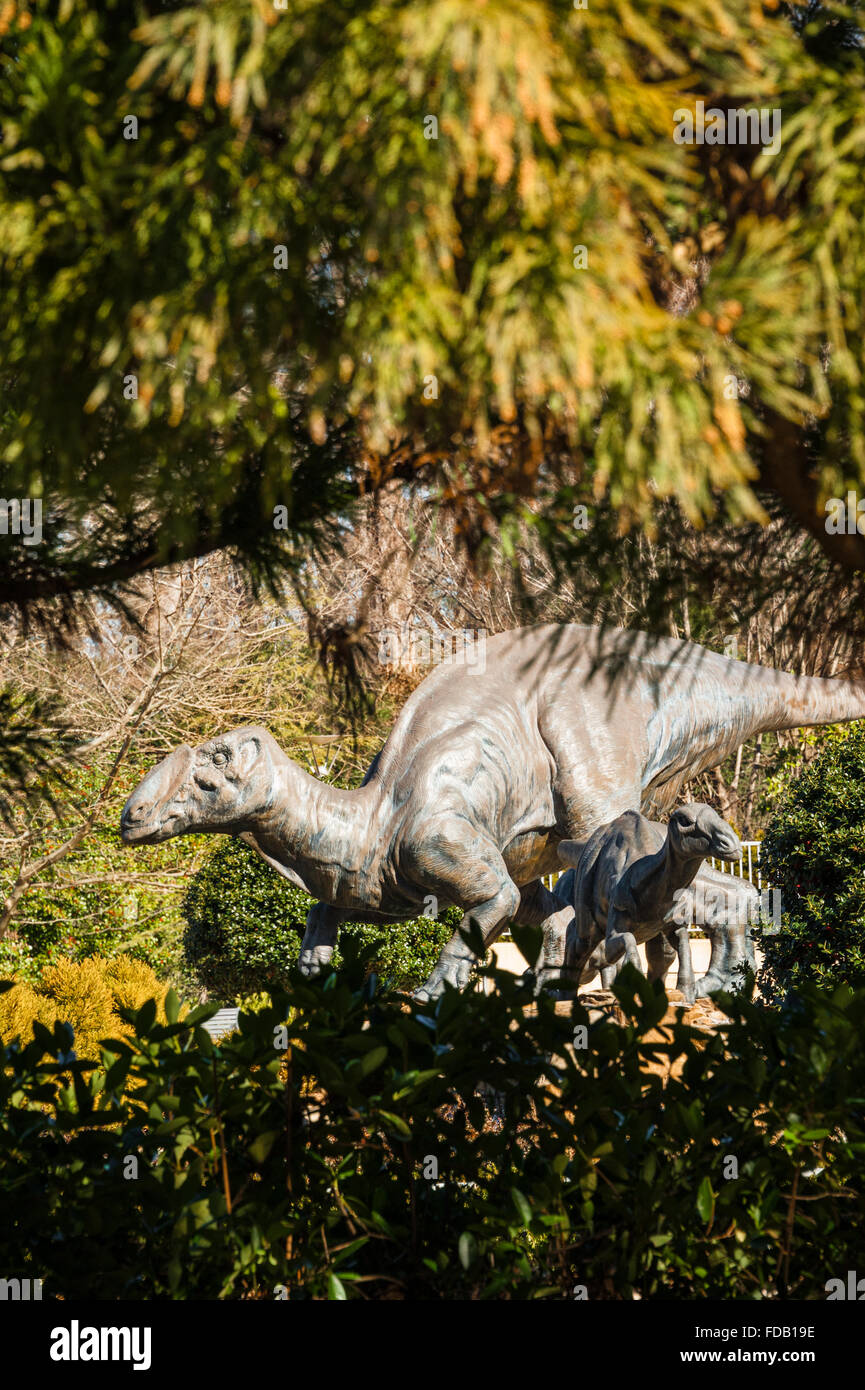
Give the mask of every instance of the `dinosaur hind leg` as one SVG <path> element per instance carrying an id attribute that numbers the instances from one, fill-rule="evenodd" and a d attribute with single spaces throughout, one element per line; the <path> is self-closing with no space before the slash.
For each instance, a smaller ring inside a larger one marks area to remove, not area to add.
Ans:
<path id="1" fill-rule="evenodd" d="M 543 942 L 540 955 L 534 966 L 537 989 L 556 986 L 564 983 L 567 931 L 574 918 L 574 908 L 569 904 L 564 904 L 538 879 L 521 889 L 519 907 L 513 920 L 521 925 L 540 926 L 543 930 Z"/>
<path id="2" fill-rule="evenodd" d="M 648 967 L 647 974 L 648 980 L 664 979 L 670 967 L 676 959 L 676 952 L 672 943 L 665 933 L 659 933 L 645 942 L 646 958 Z"/>
<path id="3" fill-rule="evenodd" d="M 465 882 L 470 881 L 477 896 L 486 889 L 487 895 L 466 908 L 460 926 L 467 925 L 471 918 L 480 928 L 485 948 L 490 945 L 509 921 L 516 916 L 520 900 L 519 890 L 510 878 L 503 860 L 496 849 L 491 848 L 489 860 L 481 865 L 474 864 L 460 884 L 441 885 L 441 896 L 465 903 Z M 459 990 L 466 986 L 477 956 L 462 938 L 459 927 L 442 950 L 438 961 L 426 982 L 415 994 L 416 999 L 424 1002 L 440 997 L 447 984 Z"/>
<path id="4" fill-rule="evenodd" d="M 730 922 L 720 923 L 711 930 L 712 943 L 709 969 L 697 984 L 700 996 L 708 997 L 720 991 L 733 993 L 742 987 L 746 970 L 754 970 L 753 948 L 745 922 L 734 920 Z"/>

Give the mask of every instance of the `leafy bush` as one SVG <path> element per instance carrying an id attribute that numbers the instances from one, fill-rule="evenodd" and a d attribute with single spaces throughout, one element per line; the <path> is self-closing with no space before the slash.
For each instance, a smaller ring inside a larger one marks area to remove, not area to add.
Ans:
<path id="1" fill-rule="evenodd" d="M 299 954 L 306 918 L 314 900 L 268 866 L 254 850 L 235 838 L 223 840 L 190 882 L 182 906 L 188 924 L 183 943 L 187 964 L 210 996 L 227 1002 L 265 988 L 286 987 Z M 437 918 L 423 917 L 398 925 L 345 924 L 340 928 L 340 941 L 354 938 L 373 949 L 370 961 L 378 974 L 405 988 L 412 988 L 426 979 L 462 914 L 450 908 Z M 333 961 L 337 966 L 341 958 L 338 948 Z"/>
<path id="2" fill-rule="evenodd" d="M 781 892 L 782 916 L 779 933 L 760 934 L 764 963 L 757 980 L 765 999 L 777 1003 L 789 989 L 809 979 L 828 989 L 843 981 L 857 987 L 865 985 L 865 725 L 854 725 L 838 735 L 795 781 L 786 801 L 770 825 L 761 846 L 762 876 Z"/>
<path id="3" fill-rule="evenodd" d="M 36 984 L 45 966 L 63 959 L 84 960 L 95 952 L 107 958 L 119 952 L 139 958 L 165 974 L 177 968 L 182 921 L 178 907 L 180 893 L 170 887 L 172 876 L 190 872 L 201 849 L 194 837 L 182 837 L 136 851 L 137 883 L 125 882 L 131 866 L 129 849 L 122 845 L 117 831 L 122 803 L 147 769 L 137 762 L 125 768 L 96 825 L 78 847 L 32 882 L 12 922 L 13 932 L 0 941 L 0 971 Z M 45 800 L 27 827 L 32 836 L 31 851 L 34 858 L 53 852 L 64 837 Z M 98 794 L 104 778 L 96 768 L 72 767 L 66 775 L 68 790 L 78 804 L 90 805 Z M 17 872 L 17 856 L 8 854 L 0 867 L 0 898 L 13 886 Z"/>
<path id="4" fill-rule="evenodd" d="M 865 1205 L 863 1110 L 865 991 L 805 989 L 796 1009 L 768 1010 L 740 996 L 724 1002 L 734 1022 L 712 1036 L 677 1021 L 658 1034 L 667 1003 L 660 987 L 627 969 L 615 986 L 627 1023 L 591 1018 L 578 1002 L 533 1001 L 527 981 L 496 970 L 494 994 L 447 992 L 434 1009 L 381 989 L 351 942 L 342 971 L 313 982 L 292 975 L 290 992 L 240 1016 L 240 1031 L 215 1046 L 201 1024 L 207 1005 L 182 1020 L 173 993 L 164 1001 L 168 1023 L 158 1023 L 153 1003 L 126 1017 L 137 1036 L 108 1042 L 99 1072 L 68 1059 L 70 1028 L 40 1029 L 29 1047 L 8 1046 L 0 1076 L 0 1265 L 8 1277 L 42 1277 L 47 1297 L 127 1299 L 385 1297 L 420 1299 L 572 1298 L 576 1287 L 592 1298 L 825 1298 L 826 1281 L 858 1267 Z"/>
<path id="5" fill-rule="evenodd" d="M 68 1023 L 74 1031 L 76 1049 L 80 1057 L 92 1058 L 99 1055 L 99 1039 L 107 1035 L 132 1031 L 122 1017 L 122 1010 L 138 1010 L 150 997 L 157 1001 L 164 1022 L 162 1006 L 167 987 L 159 981 L 151 967 L 131 957 L 121 955 L 109 960 L 94 956 L 80 962 L 61 959 L 45 968 L 37 985 L 24 981 L 13 981 L 10 989 L 0 996 L 0 1037 L 8 1041 L 17 1036 L 27 1044 L 33 1035 L 34 1024 L 53 1026 L 56 1019 Z"/>

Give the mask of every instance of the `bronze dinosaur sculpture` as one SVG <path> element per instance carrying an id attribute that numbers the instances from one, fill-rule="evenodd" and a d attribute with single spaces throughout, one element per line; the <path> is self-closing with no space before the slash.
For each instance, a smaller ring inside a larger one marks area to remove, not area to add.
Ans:
<path id="1" fill-rule="evenodd" d="M 540 977 L 548 980 L 563 966 L 569 910 L 540 881 L 557 866 L 557 847 L 563 840 L 584 838 L 629 808 L 657 814 L 671 809 L 685 780 L 717 764 L 755 733 L 865 717 L 865 683 L 790 675 L 733 660 L 691 643 L 573 625 L 543 625 L 501 633 L 487 641 L 485 670 L 471 673 L 447 664 L 434 669 L 410 696 L 360 788 L 345 791 L 315 780 L 287 757 L 264 728 L 242 727 L 193 749 L 182 746 L 151 770 L 127 800 L 120 829 L 127 844 L 152 842 L 188 832 L 240 834 L 282 873 L 320 899 L 309 913 L 300 964 L 305 973 L 318 974 L 332 956 L 340 920 L 398 921 L 415 916 L 430 895 L 472 917 L 489 945 L 511 920 L 545 928 Z M 420 997 L 435 997 L 448 984 L 463 987 L 475 957 L 457 931 L 444 949 Z"/>
<path id="2" fill-rule="evenodd" d="M 666 827 L 630 810 L 595 832 L 586 843 L 565 840 L 559 847 L 559 858 L 572 866 L 555 886 L 554 895 L 574 906 L 575 916 L 567 935 L 564 974 L 576 984 L 589 982 L 599 968 L 604 988 L 609 986 L 625 959 L 640 969 L 637 944 L 645 943 L 649 979 L 663 978 L 676 955 L 679 961 L 678 986 L 687 1004 L 693 1004 L 697 990 L 690 949 L 689 922 L 706 916 L 707 895 L 715 909 L 730 900 L 727 882 L 716 888 L 714 881 L 726 877 L 702 863 L 708 857 L 734 862 L 741 857 L 741 845 L 734 831 L 711 807 L 696 802 L 676 809 Z M 738 962 L 732 949 L 717 954 L 718 983 L 711 982 L 713 989 L 729 986 Z M 729 934 L 734 942 L 746 933 L 737 911 L 734 921 L 716 921 L 714 926 L 720 938 Z M 699 874 L 703 875 L 698 891 L 695 886 Z"/>
<path id="3" fill-rule="evenodd" d="M 680 960 L 677 984 L 689 1005 L 697 997 L 710 996 L 721 990 L 732 991 L 741 983 L 743 968 L 756 972 L 756 957 L 750 928 L 760 920 L 761 898 L 756 888 L 747 879 L 718 871 L 704 864 L 699 870 L 692 884 L 681 892 L 665 929 L 646 942 L 647 975 L 650 980 L 664 979 L 675 960 Z M 602 988 L 608 989 L 620 971 L 623 960 L 612 966 L 606 965 L 606 946 L 603 940 L 591 954 L 582 969 L 576 985 L 587 985 L 600 973 Z M 709 936 L 711 947 L 709 966 L 705 976 L 694 979 L 689 933 L 680 929 L 692 924 Z M 574 904 L 576 869 L 569 867 L 553 886 L 553 894 L 563 903 Z"/>
<path id="4" fill-rule="evenodd" d="M 682 921 L 691 921 L 708 935 L 711 941 L 711 952 L 708 970 L 696 983 L 696 995 L 709 996 L 720 990 L 732 991 L 741 984 L 743 970 L 757 971 L 751 927 L 759 922 L 761 913 L 761 894 L 748 880 L 704 865 L 691 886 L 682 896 L 680 903 Z M 672 962 L 670 943 L 677 945 L 681 937 L 668 931 L 653 940 L 647 948 L 650 979 L 663 978 Z"/>

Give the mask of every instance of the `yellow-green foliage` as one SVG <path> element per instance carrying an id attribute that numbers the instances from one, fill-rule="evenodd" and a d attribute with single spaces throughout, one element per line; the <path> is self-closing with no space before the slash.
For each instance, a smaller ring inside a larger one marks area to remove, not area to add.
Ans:
<path id="1" fill-rule="evenodd" d="M 5 1043 L 16 1037 L 29 1038 L 33 1020 L 48 1022 L 44 1012 L 47 1001 L 24 981 L 17 981 L 12 989 L 0 995 L 0 1039 Z"/>
<path id="2" fill-rule="evenodd" d="M 45 969 L 36 987 L 17 980 L 13 988 L 0 996 L 0 1039 L 7 1043 L 17 1036 L 24 1042 L 29 1041 L 34 1020 L 51 1027 L 57 1019 L 70 1023 L 75 1031 L 75 1050 L 79 1057 L 97 1058 L 99 1039 L 131 1033 L 131 1028 L 119 1017 L 118 1008 L 139 1009 L 148 998 L 156 999 L 159 1020 L 165 1022 L 164 999 L 168 988 L 145 962 L 121 955 L 108 961 L 95 955 L 79 962 L 61 960 Z"/>
<path id="3" fill-rule="evenodd" d="M 258 991 L 241 996 L 237 1002 L 238 1008 L 243 1011 L 255 1013 L 271 1006 L 271 998 L 265 991 Z"/>
<path id="4" fill-rule="evenodd" d="M 104 963 L 105 979 L 115 1004 L 126 1008 L 140 1009 L 147 999 L 155 998 L 159 1006 L 159 1015 L 163 1017 L 162 1004 L 168 987 L 158 980 L 151 966 L 136 958 L 121 954 Z"/>

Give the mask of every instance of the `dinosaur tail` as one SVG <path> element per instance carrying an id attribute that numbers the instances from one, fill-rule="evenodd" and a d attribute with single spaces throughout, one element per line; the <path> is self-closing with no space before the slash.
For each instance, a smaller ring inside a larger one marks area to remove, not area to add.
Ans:
<path id="1" fill-rule="evenodd" d="M 771 672 L 782 679 L 769 683 L 773 689 L 775 708 L 771 729 L 787 729 L 853 721 L 865 717 L 865 681 L 859 679 L 825 678 L 789 675 Z"/>
<path id="2" fill-rule="evenodd" d="M 643 771 L 644 813 L 658 815 L 671 809 L 684 781 L 698 773 L 715 767 L 747 740 L 760 733 L 865 719 L 865 680 L 794 676 L 768 667 L 739 662 L 701 649 L 699 660 L 690 657 L 669 677 L 648 725 L 649 755 Z"/>

